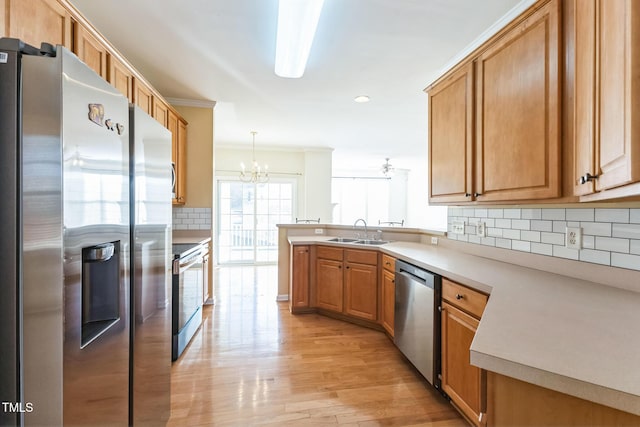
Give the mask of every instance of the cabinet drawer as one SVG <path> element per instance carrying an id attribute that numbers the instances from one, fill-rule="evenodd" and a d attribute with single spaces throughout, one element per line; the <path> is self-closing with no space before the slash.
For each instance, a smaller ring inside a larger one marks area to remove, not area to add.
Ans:
<path id="1" fill-rule="evenodd" d="M 382 257 L 382 264 L 383 268 L 391 272 L 395 272 L 395 258 L 385 254 L 383 254 Z"/>
<path id="2" fill-rule="evenodd" d="M 330 260 L 343 261 L 343 249 L 334 247 L 318 246 L 316 253 L 317 258 L 330 259 Z"/>
<path id="3" fill-rule="evenodd" d="M 346 261 L 377 266 L 377 251 L 359 250 L 352 250 L 350 249 L 345 251 Z"/>
<path id="4" fill-rule="evenodd" d="M 467 287 L 443 278 L 442 281 L 442 298 L 451 304 L 462 310 L 479 318 L 481 318 L 483 312 L 488 299 L 487 295 L 471 289 Z"/>

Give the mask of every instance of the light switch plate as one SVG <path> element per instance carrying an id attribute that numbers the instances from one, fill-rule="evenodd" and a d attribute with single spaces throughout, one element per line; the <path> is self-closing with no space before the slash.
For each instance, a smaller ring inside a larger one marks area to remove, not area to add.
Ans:
<path id="1" fill-rule="evenodd" d="M 579 227 L 566 227 L 565 240 L 565 244 L 566 248 L 572 249 L 576 249 L 580 250 L 582 247 L 582 229 Z"/>

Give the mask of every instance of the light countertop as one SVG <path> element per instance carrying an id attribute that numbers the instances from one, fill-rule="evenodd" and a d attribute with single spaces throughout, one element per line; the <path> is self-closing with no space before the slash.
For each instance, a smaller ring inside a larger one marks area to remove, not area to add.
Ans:
<path id="1" fill-rule="evenodd" d="M 380 246 L 337 244 L 345 247 L 376 249 L 461 283 L 491 295 L 471 347 L 471 363 L 479 367 L 551 389 L 635 414 L 640 416 L 640 293 L 467 254 L 441 247 L 409 242 L 393 242 Z M 290 236 L 289 241 L 293 244 L 336 244 L 327 241 L 331 236 Z"/>

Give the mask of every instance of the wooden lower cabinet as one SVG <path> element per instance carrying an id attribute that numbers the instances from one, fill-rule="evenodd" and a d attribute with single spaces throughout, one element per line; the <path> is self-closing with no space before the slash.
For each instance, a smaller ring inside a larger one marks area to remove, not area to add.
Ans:
<path id="1" fill-rule="evenodd" d="M 210 290 L 209 270 L 210 268 L 210 250 L 203 256 L 203 304 L 207 303 L 207 302 L 211 295 Z"/>
<path id="2" fill-rule="evenodd" d="M 452 401 L 474 424 L 479 425 L 479 416 L 482 411 L 481 402 L 482 393 L 485 384 L 484 371 L 470 364 L 470 347 L 479 323 L 478 320 L 445 302 L 442 307 L 442 388 Z"/>
<path id="3" fill-rule="evenodd" d="M 377 320 L 377 266 L 364 264 L 345 262 L 344 279 L 344 312 L 349 315 L 373 321 Z"/>
<path id="4" fill-rule="evenodd" d="M 324 259 L 317 259 L 316 264 L 316 307 L 341 313 L 343 310 L 343 293 L 344 289 L 343 282 L 343 262 L 334 260 Z"/>
<path id="5" fill-rule="evenodd" d="M 308 309 L 310 305 L 310 248 L 308 245 L 298 246 L 291 245 L 291 262 L 289 298 L 289 307 L 291 312 L 295 312 L 304 309 Z"/>
<path id="6" fill-rule="evenodd" d="M 442 282 L 441 329 L 441 347 L 442 389 L 451 399 L 454 404 L 474 425 L 479 426 L 484 424 L 480 419 L 481 413 L 485 412 L 484 400 L 486 396 L 486 372 L 470 364 L 470 348 L 489 296 L 444 278 Z"/>
<path id="7" fill-rule="evenodd" d="M 395 299 L 395 273 L 386 269 L 382 270 L 381 288 L 382 286 L 382 303 L 381 301 L 382 308 L 381 323 L 386 332 L 393 338 L 394 334 Z"/>
<path id="8" fill-rule="evenodd" d="M 487 424 L 492 427 L 509 427 L 513 426 L 532 427 L 544 426 L 551 427 L 593 427 L 600 426 L 635 427 L 640 426 L 640 416 L 624 412 L 592 402 L 495 373 L 487 372 Z"/>

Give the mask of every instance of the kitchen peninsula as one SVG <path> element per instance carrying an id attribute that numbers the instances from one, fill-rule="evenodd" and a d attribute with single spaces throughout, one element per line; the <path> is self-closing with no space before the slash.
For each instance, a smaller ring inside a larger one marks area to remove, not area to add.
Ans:
<path id="1" fill-rule="evenodd" d="M 419 230 L 384 230 L 384 239 L 392 242 L 375 247 L 328 241 L 337 236 L 346 236 L 353 233 L 352 227 L 283 225 L 280 232 L 287 248 L 302 245 L 319 245 L 373 250 L 414 264 L 461 284 L 490 295 L 470 349 L 470 363 L 488 372 L 486 411 L 489 418 L 503 411 L 510 394 L 507 390 L 518 390 L 532 386 L 545 393 L 555 390 L 557 395 L 584 402 L 590 411 L 618 409 L 623 413 L 600 415 L 604 419 L 628 415 L 630 426 L 640 420 L 631 414 L 640 415 L 640 371 L 636 368 L 640 357 L 640 344 L 636 338 L 640 335 L 640 292 L 637 272 L 609 267 L 587 266 L 571 261 L 558 261 L 552 268 L 553 272 L 536 269 L 540 256 L 528 254 L 514 263 L 496 260 L 512 260 L 501 249 L 484 250 L 482 255 L 463 252 L 457 242 Z M 286 248 L 280 252 L 279 270 L 281 275 L 289 273 L 289 256 Z M 433 236 L 439 238 L 438 245 L 429 244 Z M 577 276 L 587 273 L 593 282 Z M 517 381 L 513 389 L 506 388 L 511 381 Z M 322 228 L 324 234 L 315 234 L 315 228 Z"/>

